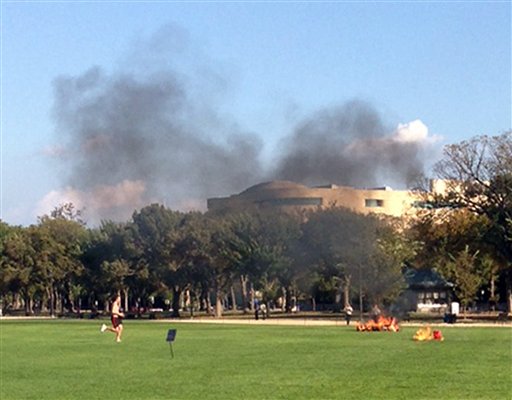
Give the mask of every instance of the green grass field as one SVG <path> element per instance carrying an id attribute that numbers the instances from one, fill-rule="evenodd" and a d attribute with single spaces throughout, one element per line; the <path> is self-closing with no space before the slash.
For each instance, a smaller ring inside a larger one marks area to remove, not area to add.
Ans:
<path id="1" fill-rule="evenodd" d="M 405 328 L 399 333 L 380 332 L 360 333 L 344 326 L 272 326 L 174 323 L 126 321 L 123 343 L 115 343 L 113 333 L 99 333 L 99 321 L 0 321 L 1 352 L 0 357 L 0 399 L 294 399 L 512 399 L 512 328 L 443 328 L 445 342 L 413 342 L 412 336 L 417 328 Z M 165 338 L 169 327 L 178 329 L 173 358 Z"/>

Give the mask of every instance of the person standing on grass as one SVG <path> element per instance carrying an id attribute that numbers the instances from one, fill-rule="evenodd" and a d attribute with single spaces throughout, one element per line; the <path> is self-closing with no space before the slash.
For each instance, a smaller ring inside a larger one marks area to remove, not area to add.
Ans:
<path id="1" fill-rule="evenodd" d="M 348 303 L 347 304 L 345 307 L 345 315 L 346 325 L 349 325 L 350 323 L 353 311 L 353 310 L 352 306 Z"/>
<path id="2" fill-rule="evenodd" d="M 122 319 L 124 318 L 124 313 L 122 313 L 120 309 L 121 301 L 121 297 L 119 294 L 114 297 L 111 310 L 111 319 L 112 327 L 108 327 L 104 324 L 102 325 L 100 330 L 101 332 L 110 331 L 116 334 L 115 338 L 116 342 L 121 342 L 121 337 L 123 329 Z"/>

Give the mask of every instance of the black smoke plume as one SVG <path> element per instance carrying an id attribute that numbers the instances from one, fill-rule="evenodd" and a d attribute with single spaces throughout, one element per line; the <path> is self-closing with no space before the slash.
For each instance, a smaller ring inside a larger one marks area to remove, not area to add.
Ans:
<path id="1" fill-rule="evenodd" d="M 211 111 L 201 116 L 188 99 L 185 87 L 171 74 L 161 74 L 143 78 L 130 75 L 107 76 L 99 68 L 94 68 L 79 77 L 61 77 L 55 81 L 55 113 L 60 139 L 64 141 L 68 150 L 68 185 L 84 192 L 90 192 L 99 187 L 111 187 L 123 182 L 144 182 L 143 202 L 157 201 L 166 203 L 169 207 L 184 208 L 196 206 L 195 200 L 240 190 L 248 184 L 255 183 L 261 176 L 259 157 L 260 142 L 257 136 L 238 131 L 234 125 L 224 124 L 218 121 L 208 122 L 212 117 Z M 105 213 L 111 207 L 104 205 Z"/>
<path id="2" fill-rule="evenodd" d="M 160 33 L 150 40 L 150 45 L 141 53 L 152 62 L 151 68 L 123 69 L 119 72 L 107 73 L 99 67 L 92 68 L 79 76 L 59 76 L 54 83 L 55 98 L 54 113 L 59 143 L 65 148 L 66 184 L 81 194 L 90 193 L 88 200 L 84 200 L 85 215 L 94 220 L 129 217 L 133 210 L 151 202 L 158 202 L 175 209 L 205 208 L 206 198 L 234 194 L 264 180 L 284 179 L 310 185 L 333 183 L 358 187 L 392 184 L 404 185 L 423 169 L 421 146 L 418 142 L 396 140 L 382 121 L 380 116 L 370 105 L 355 101 L 336 109 L 324 110 L 300 123 L 291 133 L 285 133 L 274 164 L 265 168 L 260 161 L 260 153 L 263 143 L 259 135 L 242 130 L 236 122 L 225 120 L 217 110 L 211 93 L 212 87 L 198 73 L 177 73 L 167 62 L 157 61 L 164 58 L 160 52 L 156 58 L 147 56 L 156 43 L 167 39 Z M 156 46 L 161 53 L 166 46 Z"/>
<path id="3" fill-rule="evenodd" d="M 403 141 L 392 135 L 393 130 L 385 125 L 377 111 L 369 104 L 359 101 L 352 101 L 336 109 L 324 110 L 300 124 L 292 134 L 284 140 L 283 151 L 278 163 L 274 176 L 280 178 L 311 185 L 329 183 L 358 187 L 369 187 L 388 184 L 405 187 L 423 172 L 423 143 L 415 141 Z"/>

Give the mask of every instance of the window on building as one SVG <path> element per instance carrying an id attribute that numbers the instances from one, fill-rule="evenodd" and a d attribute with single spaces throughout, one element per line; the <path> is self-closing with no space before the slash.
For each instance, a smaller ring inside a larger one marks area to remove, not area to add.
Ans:
<path id="1" fill-rule="evenodd" d="M 365 207 L 370 207 L 374 208 L 375 207 L 383 207 L 384 205 L 384 201 L 381 199 L 365 199 Z"/>
<path id="2" fill-rule="evenodd" d="M 307 197 L 301 198 L 283 198 L 269 199 L 259 202 L 264 205 L 281 206 L 322 206 L 322 198 L 317 198 Z"/>

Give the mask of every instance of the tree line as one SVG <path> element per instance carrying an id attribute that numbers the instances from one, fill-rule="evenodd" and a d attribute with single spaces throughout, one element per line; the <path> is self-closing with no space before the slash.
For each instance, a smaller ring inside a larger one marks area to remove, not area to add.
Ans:
<path id="1" fill-rule="evenodd" d="M 3 310 L 23 307 L 26 313 L 46 312 L 52 315 L 81 308 L 106 308 L 111 294 L 121 292 L 126 310 L 166 304 L 177 317 L 183 308 L 202 310 L 221 316 L 226 307 L 238 307 L 246 311 L 251 310 L 256 299 L 291 311 L 297 297 L 309 303 L 313 309 L 328 303 L 340 310 L 346 303 L 354 303 L 362 311 L 373 304 L 389 307 L 405 288 L 402 270 L 405 265 L 415 268 L 434 268 L 455 285 L 455 295 L 465 308 L 478 299 L 485 300 L 492 304 L 507 303 L 510 311 L 512 271 L 512 147 L 509 132 L 495 137 L 482 136 L 445 148 L 444 158 L 435 166 L 436 175 L 450 183 L 443 194 L 424 193 L 423 208 L 414 219 L 406 220 L 357 214 L 347 209 L 335 207 L 298 213 L 286 213 L 270 208 L 254 208 L 220 213 L 182 212 L 169 209 L 159 204 L 152 204 L 134 212 L 130 220 L 125 222 L 103 221 L 99 227 L 90 228 L 82 221 L 80 212 L 71 204 L 60 205 L 51 214 L 40 217 L 38 223 L 27 227 L 12 226 L 0 221 L 0 292 Z"/>
<path id="2" fill-rule="evenodd" d="M 123 223 L 105 221 L 97 228 L 89 229 L 76 218 L 70 218 L 58 208 L 52 215 L 40 218 L 38 224 L 28 227 L 10 227 L 4 223 L 1 227 L 2 264 L 0 280 L 4 307 L 9 304 L 22 304 L 28 314 L 38 310 L 54 313 L 99 303 L 102 308 L 112 293 L 121 292 L 127 308 L 154 305 L 154 298 L 168 300 L 177 317 L 184 298 L 202 310 L 214 310 L 215 315 L 221 315 L 228 297 L 231 304 L 250 309 L 257 295 L 262 302 L 276 302 L 280 299 L 282 307 L 290 311 L 295 296 L 306 296 L 314 302 L 317 295 L 331 297 L 328 302 L 341 303 L 342 299 L 335 295 L 345 287 L 346 297 L 343 301 L 350 301 L 349 282 L 364 287 L 365 296 L 379 302 L 385 301 L 400 285 L 401 251 L 398 256 L 386 251 L 397 240 L 388 224 L 374 216 L 362 216 L 340 208 L 332 208 L 304 214 L 290 214 L 271 209 L 256 209 L 219 214 L 175 211 L 154 203 L 135 212 L 130 221 Z M 384 283 L 378 287 L 370 285 L 370 279 L 360 279 L 362 275 Z M 239 293 L 232 295 L 235 287 Z"/>

